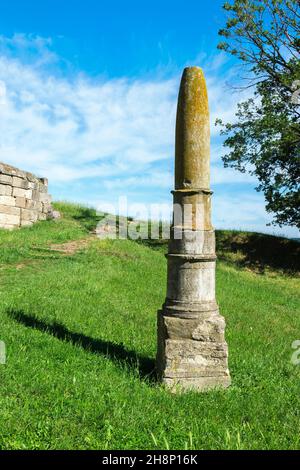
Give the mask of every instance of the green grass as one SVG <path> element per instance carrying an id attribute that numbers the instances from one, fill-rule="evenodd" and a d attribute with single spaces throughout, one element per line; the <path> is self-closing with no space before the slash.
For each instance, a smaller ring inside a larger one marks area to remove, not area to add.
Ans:
<path id="1" fill-rule="evenodd" d="M 200 394 L 173 395 L 156 382 L 152 372 L 156 348 L 156 312 L 164 301 L 166 281 L 165 245 L 149 246 L 129 241 L 102 241 L 92 238 L 89 246 L 69 256 L 49 250 L 51 244 L 84 238 L 96 224 L 96 213 L 91 209 L 59 204 L 64 216 L 61 220 L 44 222 L 12 233 L 0 231 L 0 308 L 1 322 L 0 337 L 7 345 L 7 365 L 0 365 L 0 449 L 239 449 L 299 449 L 300 399 L 300 368 L 291 364 L 292 342 L 300 337 L 298 278 L 284 263 L 279 263 L 280 254 L 275 251 L 264 260 L 260 250 L 251 245 L 251 256 L 245 254 L 248 249 L 230 246 L 236 236 L 244 244 L 246 234 L 219 232 L 218 244 L 223 260 L 218 261 L 217 278 L 217 296 L 221 311 L 226 318 L 232 380 L 231 389 Z M 258 265 L 247 261 L 247 256 L 269 269 L 250 271 Z M 290 242 L 285 242 L 291 253 L 298 248 Z"/>

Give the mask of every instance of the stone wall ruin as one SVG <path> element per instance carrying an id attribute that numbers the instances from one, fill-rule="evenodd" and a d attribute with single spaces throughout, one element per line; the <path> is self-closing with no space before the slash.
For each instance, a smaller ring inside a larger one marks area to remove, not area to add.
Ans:
<path id="1" fill-rule="evenodd" d="M 45 178 L 39 178 L 32 174 L 18 169 L 6 164 L 0 162 L 0 228 L 8 229 L 12 229 L 24 226 L 29 226 L 40 220 L 45 220 L 52 217 L 51 197 L 48 193 L 48 180 Z"/>

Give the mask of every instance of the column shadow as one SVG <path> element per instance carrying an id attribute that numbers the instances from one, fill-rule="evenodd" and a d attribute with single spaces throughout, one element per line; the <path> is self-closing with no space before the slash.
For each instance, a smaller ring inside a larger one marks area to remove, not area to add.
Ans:
<path id="1" fill-rule="evenodd" d="M 70 331 L 62 324 L 58 322 L 48 323 L 43 320 L 39 319 L 32 315 L 26 313 L 22 310 L 10 309 L 7 312 L 8 316 L 17 322 L 29 328 L 35 329 L 48 334 L 58 339 L 80 347 L 90 353 L 104 356 L 118 365 L 132 372 L 137 372 L 141 380 L 146 381 L 150 384 L 155 384 L 157 380 L 155 368 L 155 361 L 151 358 L 146 357 L 139 354 L 132 350 L 127 349 L 123 344 L 117 344 L 109 341 L 92 338 L 83 334 Z"/>

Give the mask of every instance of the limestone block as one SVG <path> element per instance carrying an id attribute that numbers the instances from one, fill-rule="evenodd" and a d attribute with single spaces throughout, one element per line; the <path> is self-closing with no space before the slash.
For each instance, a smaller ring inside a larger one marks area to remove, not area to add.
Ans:
<path id="1" fill-rule="evenodd" d="M 15 230 L 13 229 L 19 228 L 19 224 L 17 225 L 6 224 L 0 223 L 0 229 L 11 230 Z"/>
<path id="2" fill-rule="evenodd" d="M 227 387 L 230 385 L 230 379 L 228 367 L 228 349 L 224 338 L 225 322 L 223 318 L 216 312 L 201 314 L 198 318 L 188 319 L 177 318 L 164 315 L 164 311 L 158 311 L 158 348 L 157 356 L 158 372 L 163 382 L 170 388 L 176 387 L 179 385 L 184 389 L 189 389 L 204 390 L 206 384 L 212 387 L 216 386 Z M 191 387 L 187 386 L 190 381 Z"/>
<path id="3" fill-rule="evenodd" d="M 32 190 L 32 195 L 31 199 L 38 201 L 40 201 L 40 192 L 37 190 Z"/>
<path id="4" fill-rule="evenodd" d="M 21 220 L 21 225 L 22 227 L 27 226 L 31 226 L 35 223 L 34 222 L 29 220 L 23 220 L 25 219 Z"/>
<path id="5" fill-rule="evenodd" d="M 40 185 L 36 182 L 34 182 L 28 181 L 28 189 L 34 190 L 38 190 L 39 186 Z"/>
<path id="6" fill-rule="evenodd" d="M 1 204 L 0 205 L 0 213 L 11 215 L 18 216 L 20 217 L 21 209 L 17 207 L 13 206 L 9 206 Z"/>
<path id="7" fill-rule="evenodd" d="M 48 179 L 46 178 L 40 178 L 40 182 L 47 188 L 48 188 Z"/>
<path id="8" fill-rule="evenodd" d="M 26 179 L 14 176 L 13 177 L 13 181 L 12 185 L 17 188 L 21 188 L 26 190 L 29 189 L 28 186 L 28 181 Z"/>
<path id="9" fill-rule="evenodd" d="M 12 194 L 12 187 L 8 185 L 0 184 L 0 196 L 11 196 Z"/>
<path id="10" fill-rule="evenodd" d="M 26 179 L 30 182 L 37 183 L 38 185 L 39 181 L 39 178 L 38 178 L 34 175 L 30 173 L 26 172 Z"/>
<path id="11" fill-rule="evenodd" d="M 207 341 L 202 341 L 183 339 L 185 340 L 175 339 L 177 340 L 166 339 L 165 344 L 165 354 L 167 360 L 180 360 L 183 364 L 186 360 L 187 363 L 192 362 L 196 363 L 197 361 L 201 364 L 207 365 L 211 362 L 217 361 L 220 359 L 227 358 L 227 344 L 223 342 L 219 343 Z M 204 362 L 203 358 L 206 358 Z"/>
<path id="12" fill-rule="evenodd" d="M 13 180 L 12 176 L 7 175 L 3 174 L 0 174 L 0 184 L 3 184 L 12 185 Z"/>
<path id="13" fill-rule="evenodd" d="M 11 196 L 0 196 L 0 204 L 2 205 L 11 206 L 15 206 L 16 204 L 15 198 Z"/>
<path id="14" fill-rule="evenodd" d="M 163 315 L 162 320 L 166 339 L 190 339 L 205 342 L 213 342 L 220 343 L 224 341 L 225 323 L 224 318 L 216 312 L 217 313 L 212 313 L 202 314 L 197 318 L 188 319 L 184 318 Z"/>
<path id="15" fill-rule="evenodd" d="M 47 214 L 46 214 L 39 212 L 38 216 L 38 220 L 44 220 L 42 221 L 47 220 Z"/>
<path id="16" fill-rule="evenodd" d="M 26 178 L 27 173 L 23 171 L 9 165 L 2 163 L 0 163 L 0 173 L 5 174 L 3 175 L 15 176 L 23 178 Z"/>
<path id="17" fill-rule="evenodd" d="M 17 197 L 21 197 L 29 199 L 33 198 L 32 197 L 32 190 L 27 190 L 22 188 L 14 187 L 13 190 L 13 196 Z"/>
<path id="18" fill-rule="evenodd" d="M 201 342 L 193 340 L 171 340 L 169 339 L 165 341 L 165 365 L 164 376 L 169 378 L 176 377 L 199 377 L 228 375 L 227 356 L 227 347 L 226 343 L 205 342 Z"/>
<path id="19" fill-rule="evenodd" d="M 4 213 L 0 213 L 0 224 L 13 225 L 19 225 L 20 223 L 20 216 L 16 215 L 13 215 Z"/>
<path id="20" fill-rule="evenodd" d="M 52 199 L 50 195 L 45 193 L 40 193 L 39 196 L 40 203 L 41 202 L 45 204 L 50 204 Z"/>
<path id="21" fill-rule="evenodd" d="M 40 212 L 42 212 L 43 206 L 42 208 L 42 203 L 39 202 L 39 201 L 28 199 L 26 199 L 26 203 L 25 208 L 27 209 L 36 210 Z"/>
<path id="22" fill-rule="evenodd" d="M 25 208 L 26 206 L 26 201 L 27 201 L 25 197 L 17 197 L 15 198 L 16 204 L 16 206 L 20 208 Z"/>
<path id="23" fill-rule="evenodd" d="M 40 193 L 47 193 L 48 191 L 48 187 L 44 184 L 41 182 L 38 185 L 38 189 Z"/>
<path id="24" fill-rule="evenodd" d="M 38 219 L 38 212 L 34 210 L 25 209 L 21 209 L 21 218 L 22 222 L 25 221 L 29 221 L 36 222 Z"/>

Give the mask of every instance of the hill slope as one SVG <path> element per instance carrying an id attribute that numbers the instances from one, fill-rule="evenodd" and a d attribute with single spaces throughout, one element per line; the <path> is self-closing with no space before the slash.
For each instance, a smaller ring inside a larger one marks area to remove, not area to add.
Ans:
<path id="1" fill-rule="evenodd" d="M 156 312 L 164 300 L 166 280 L 165 244 L 148 246 L 130 241 L 100 241 L 88 232 L 96 223 L 95 211 L 73 206 L 59 205 L 65 216 L 62 220 L 43 222 L 33 227 L 10 233 L 0 231 L 0 311 L 1 319 L 0 340 L 5 341 L 7 349 L 7 365 L 0 365 L 0 449 L 31 449 L 129 449 L 169 448 L 173 449 L 268 448 L 300 448 L 298 435 L 300 402 L 299 389 L 300 367 L 291 363 L 292 343 L 300 337 L 298 278 L 283 273 L 291 269 L 291 264 L 281 262 L 278 251 L 264 260 L 265 249 L 255 249 L 255 236 L 269 247 L 270 238 L 254 234 L 250 251 L 245 244 L 246 234 L 220 232 L 218 238 L 220 259 L 217 271 L 217 295 L 222 314 L 226 317 L 231 371 L 233 386 L 228 390 L 200 394 L 172 395 L 156 383 L 153 370 L 156 347 Z M 299 245 L 286 241 L 286 250 L 294 259 Z"/>

